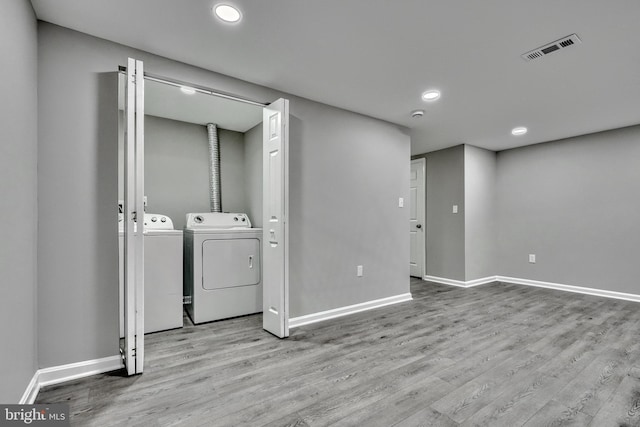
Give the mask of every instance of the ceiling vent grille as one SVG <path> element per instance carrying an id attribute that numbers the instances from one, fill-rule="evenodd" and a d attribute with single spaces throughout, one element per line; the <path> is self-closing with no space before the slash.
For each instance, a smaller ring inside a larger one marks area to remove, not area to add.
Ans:
<path id="1" fill-rule="evenodd" d="M 524 60 L 529 61 L 541 58 L 549 54 L 562 49 L 573 46 L 582 42 L 576 34 L 571 35 L 547 44 L 523 54 L 521 56 Z"/>

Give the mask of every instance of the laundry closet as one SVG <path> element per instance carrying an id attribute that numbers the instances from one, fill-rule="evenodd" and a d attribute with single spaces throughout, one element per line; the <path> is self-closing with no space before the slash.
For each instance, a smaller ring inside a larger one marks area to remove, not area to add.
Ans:
<path id="1" fill-rule="evenodd" d="M 262 312 L 262 328 L 280 339 L 289 336 L 289 253 L 288 249 L 289 167 L 289 101 L 281 98 L 268 104 L 144 72 L 144 62 L 130 57 L 126 67 L 119 66 L 119 149 L 118 206 L 120 314 L 120 350 L 128 375 L 143 373 L 145 334 L 182 327 L 183 305 L 194 324 Z"/>
<path id="2" fill-rule="evenodd" d="M 263 107 L 152 79 L 145 79 L 144 122 L 144 333 L 151 333 L 183 326 L 183 304 L 192 322 L 203 323 L 262 311 L 262 281 L 261 260 L 263 176 Z M 124 259 L 123 236 L 123 216 L 120 212 L 120 249 L 121 313 L 124 313 L 123 270 Z M 125 163 L 124 136 L 122 131 L 119 151 L 120 177 Z M 122 211 L 123 186 L 119 184 L 119 210 Z M 120 336 L 124 337 L 124 316 L 120 315 Z"/>

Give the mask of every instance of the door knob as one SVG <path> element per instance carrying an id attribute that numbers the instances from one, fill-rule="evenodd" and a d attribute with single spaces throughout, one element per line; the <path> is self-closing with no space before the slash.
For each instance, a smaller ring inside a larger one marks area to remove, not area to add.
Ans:
<path id="1" fill-rule="evenodd" d="M 416 227 L 418 229 L 422 228 L 422 225 L 421 224 L 417 224 Z"/>

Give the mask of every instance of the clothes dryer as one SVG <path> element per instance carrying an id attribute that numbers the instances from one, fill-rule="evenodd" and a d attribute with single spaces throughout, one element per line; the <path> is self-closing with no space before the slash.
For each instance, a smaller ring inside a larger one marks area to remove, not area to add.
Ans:
<path id="1" fill-rule="evenodd" d="M 262 287 L 261 250 L 262 228 L 252 228 L 248 216 L 243 213 L 188 213 L 184 235 L 184 293 L 187 299 L 185 307 L 192 321 L 196 324 L 238 316 L 262 312 Z"/>

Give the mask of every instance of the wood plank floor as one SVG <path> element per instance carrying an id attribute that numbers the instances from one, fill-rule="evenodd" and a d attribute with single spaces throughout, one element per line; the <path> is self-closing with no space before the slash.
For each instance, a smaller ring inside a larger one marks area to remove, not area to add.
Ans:
<path id="1" fill-rule="evenodd" d="M 145 374 L 128 378 L 121 372 L 108 373 L 42 389 L 36 403 L 69 402 L 73 425 L 84 426 L 436 426 L 640 426 L 640 304 L 518 285 L 499 283 L 464 289 L 411 279 L 412 301 L 295 329 L 287 340 L 279 340 L 262 331 L 260 314 L 148 335 L 146 339 Z"/>

